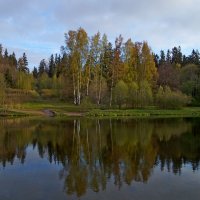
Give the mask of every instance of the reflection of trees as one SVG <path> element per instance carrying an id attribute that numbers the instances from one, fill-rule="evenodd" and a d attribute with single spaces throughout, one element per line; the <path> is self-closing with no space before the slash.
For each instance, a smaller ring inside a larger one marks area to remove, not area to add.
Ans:
<path id="1" fill-rule="evenodd" d="M 26 148 L 30 141 L 30 137 L 34 128 L 33 126 L 30 126 L 29 120 L 25 120 L 15 119 L 13 120 L 8 119 L 4 120 L 1 120 L 0 123 L 0 161 L 4 167 L 6 164 L 6 162 L 10 162 L 12 164 L 14 161 L 15 157 L 19 159 L 23 164 L 25 159 L 26 153 Z M 23 127 L 23 129 L 20 128 Z"/>
<path id="2" fill-rule="evenodd" d="M 49 162 L 55 162 L 62 163 L 63 168 L 60 172 L 60 178 L 65 179 L 65 190 L 67 194 L 76 194 L 81 197 L 89 188 L 96 192 L 106 189 L 107 180 L 113 181 L 115 185 L 119 188 L 125 183 L 130 185 L 134 181 L 147 182 L 155 165 L 160 164 L 162 171 L 165 167 L 174 173 L 180 173 L 182 166 L 186 163 L 191 163 L 194 170 L 198 169 L 199 162 L 200 136 L 198 133 L 199 127 L 199 121 L 178 119 L 156 119 L 152 120 L 146 119 L 124 120 L 88 120 L 90 119 L 49 121 L 45 120 L 39 121 L 28 120 L 8 120 L 0 121 L 0 126 L 1 130 L 0 137 L 0 161 L 5 167 L 7 162 L 13 163 L 15 157 L 19 158 L 23 164 L 26 154 L 26 146 L 31 145 L 37 149 L 40 157 L 48 156 Z"/>

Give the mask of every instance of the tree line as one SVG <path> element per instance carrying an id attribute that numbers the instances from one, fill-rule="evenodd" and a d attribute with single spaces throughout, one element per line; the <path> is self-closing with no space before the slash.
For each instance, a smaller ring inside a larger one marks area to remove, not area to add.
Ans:
<path id="1" fill-rule="evenodd" d="M 58 98 L 67 101 L 72 102 L 77 105 L 90 103 L 98 105 L 116 106 L 123 107 L 141 107 L 158 104 L 157 105 L 164 108 L 181 106 L 190 103 L 197 104 L 200 100 L 200 56 L 198 50 L 194 50 L 187 56 L 183 54 L 180 47 L 175 47 L 165 52 L 161 50 L 160 55 L 153 53 L 147 42 L 134 42 L 129 38 L 126 42 L 121 35 L 117 37 L 114 44 L 108 41 L 106 34 L 102 35 L 98 32 L 90 38 L 87 33 L 82 27 L 77 30 L 71 31 L 65 34 L 65 44 L 61 48 L 61 53 L 50 56 L 49 60 L 41 60 L 38 67 L 34 67 L 33 71 L 29 72 L 28 61 L 25 53 L 17 60 L 14 53 L 9 55 L 6 49 L 4 50 L 0 45 L 0 75 L 1 89 L 1 97 L 5 88 L 19 89 L 25 91 L 35 90 L 41 97 L 48 98 Z"/>

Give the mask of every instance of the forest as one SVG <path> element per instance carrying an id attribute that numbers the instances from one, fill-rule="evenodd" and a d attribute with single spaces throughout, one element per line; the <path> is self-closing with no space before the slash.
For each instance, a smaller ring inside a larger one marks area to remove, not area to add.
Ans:
<path id="1" fill-rule="evenodd" d="M 65 44 L 61 46 L 61 50 L 59 54 L 51 54 L 48 60 L 42 59 L 38 66 L 30 70 L 27 55 L 24 53 L 21 57 L 17 59 L 14 52 L 11 55 L 4 46 L 0 45 L 0 103 L 1 107 L 14 105 L 26 101 L 46 100 L 51 101 L 57 100 L 70 103 L 77 105 L 90 105 L 103 106 L 107 108 L 143 108 L 149 106 L 156 106 L 163 109 L 174 108 L 179 108 L 190 105 L 195 106 L 200 105 L 200 55 L 198 50 L 192 50 L 191 55 L 184 55 L 181 50 L 181 47 L 174 47 L 166 51 L 161 50 L 159 55 L 153 52 L 147 41 L 139 42 L 134 42 L 129 38 L 126 42 L 121 35 L 117 37 L 114 44 L 108 41 L 106 34 L 101 35 L 98 31 L 95 35 L 90 37 L 82 27 L 74 31 L 71 30 L 65 34 Z"/>

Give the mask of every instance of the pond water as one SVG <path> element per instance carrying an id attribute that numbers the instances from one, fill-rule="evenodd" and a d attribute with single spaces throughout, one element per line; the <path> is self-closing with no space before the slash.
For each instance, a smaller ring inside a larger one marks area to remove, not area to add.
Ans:
<path id="1" fill-rule="evenodd" d="M 67 199 L 100 200 L 106 200 L 110 199 L 121 200 L 141 200 L 146 199 L 151 200 L 195 200 L 200 199 L 200 174 L 199 170 L 200 158 L 200 119 L 184 119 L 180 118 L 166 119 L 64 119 L 57 120 L 52 119 L 0 119 L 0 200 L 20 200 L 24 199 L 33 200 L 63 200 Z"/>

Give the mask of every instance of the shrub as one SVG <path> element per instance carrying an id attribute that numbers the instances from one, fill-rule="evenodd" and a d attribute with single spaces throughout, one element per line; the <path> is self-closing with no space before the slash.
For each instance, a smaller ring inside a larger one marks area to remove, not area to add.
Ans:
<path id="1" fill-rule="evenodd" d="M 95 107 L 95 106 L 92 102 L 90 98 L 91 97 L 85 96 L 87 97 L 84 97 L 81 103 L 81 107 L 85 109 L 91 109 Z"/>
<path id="2" fill-rule="evenodd" d="M 138 90 L 139 88 L 136 82 L 132 82 L 129 84 L 128 91 L 128 102 L 131 106 L 131 107 L 135 108 L 133 107 L 137 107 L 138 101 Z"/>
<path id="3" fill-rule="evenodd" d="M 120 109 L 122 105 L 126 103 L 128 95 L 128 87 L 126 83 L 124 81 L 120 80 L 116 85 L 114 89 L 114 98 L 115 102 L 119 107 Z"/>
<path id="4" fill-rule="evenodd" d="M 183 107 L 184 106 L 189 103 L 190 99 L 187 95 L 184 94 L 179 91 L 170 91 L 172 90 L 168 87 L 162 88 L 164 87 L 160 87 L 156 95 L 156 101 L 157 105 L 161 108 L 168 109 L 179 109 Z"/>
<path id="5" fill-rule="evenodd" d="M 145 107 L 151 105 L 153 100 L 152 90 L 150 84 L 146 81 L 144 81 L 140 83 L 138 93 L 138 106 L 141 107 Z"/>

